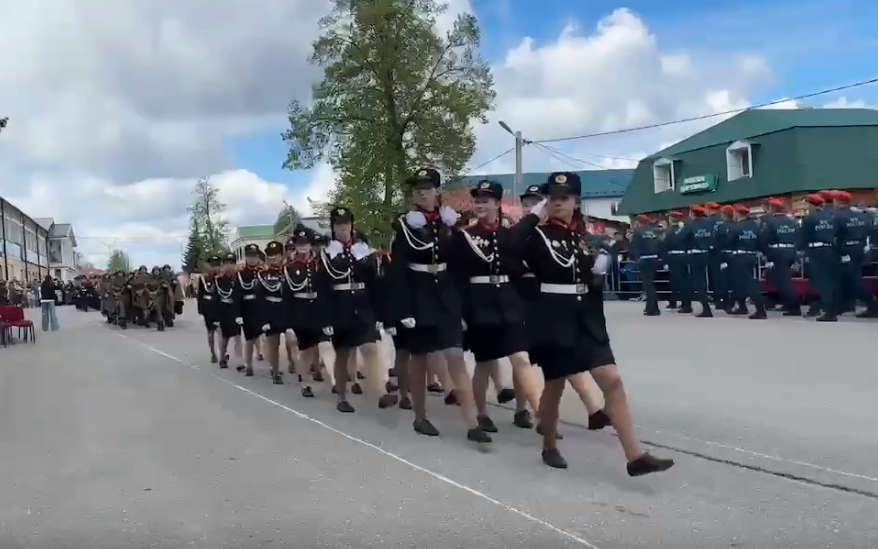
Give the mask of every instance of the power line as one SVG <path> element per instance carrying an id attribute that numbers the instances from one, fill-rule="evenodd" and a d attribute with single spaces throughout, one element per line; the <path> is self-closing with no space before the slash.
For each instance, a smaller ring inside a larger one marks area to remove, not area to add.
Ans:
<path id="1" fill-rule="evenodd" d="M 514 151 L 516 147 L 512 147 L 504 152 L 477 166 L 470 169 L 466 171 L 463 175 L 467 175 L 486 166 L 507 155 Z"/>
<path id="2" fill-rule="evenodd" d="M 628 133 L 663 127 L 690 122 L 709 119 L 722 116 L 739 113 L 750 110 L 768 107 L 790 101 L 797 101 L 878 83 L 878 77 L 854 83 L 788 98 L 771 101 L 744 108 L 733 109 L 715 113 L 651 124 L 588 134 L 533 141 L 533 143 L 551 143 L 575 140 Z"/>

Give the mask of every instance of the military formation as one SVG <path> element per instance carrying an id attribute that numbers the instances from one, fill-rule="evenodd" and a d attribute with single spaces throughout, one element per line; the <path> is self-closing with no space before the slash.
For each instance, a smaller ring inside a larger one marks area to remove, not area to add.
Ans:
<path id="1" fill-rule="evenodd" d="M 158 331 L 163 331 L 168 327 L 173 327 L 175 318 L 183 312 L 184 295 L 176 275 L 168 264 L 161 268 L 156 266 L 150 271 L 145 265 L 130 273 L 119 271 L 104 274 L 94 290 L 99 301 L 97 306 L 109 323 L 126 330 L 130 324 L 147 327 L 155 326 Z"/>
<path id="2" fill-rule="evenodd" d="M 715 309 L 731 315 L 744 315 L 755 320 L 768 318 L 766 300 L 760 285 L 760 272 L 777 291 L 778 301 L 784 316 L 803 316 L 802 297 L 793 287 L 793 271 L 803 269 L 815 298 L 803 315 L 824 322 L 835 322 L 842 314 L 851 313 L 860 318 L 878 318 L 878 300 L 863 278 L 864 266 L 872 253 L 878 252 L 878 209 L 851 206 L 852 195 L 845 191 L 825 190 L 807 195 L 809 211 L 800 219 L 787 212 L 784 200 L 776 198 L 765 199 L 765 214 L 757 217 L 745 204 L 721 205 L 715 202 L 691 206 L 687 214 L 681 211 L 670 212 L 672 223 L 664 228 L 656 217 L 644 214 L 637 216 L 630 249 L 633 260 L 638 263 L 645 295 L 645 316 L 660 315 L 659 298 L 655 282 L 657 272 L 667 270 L 669 278 L 668 308 L 681 313 L 696 313 L 692 303 L 700 304 L 696 317 L 711 318 Z M 865 307 L 857 312 L 858 303 Z"/>
<path id="3" fill-rule="evenodd" d="M 322 392 L 333 399 L 339 413 L 354 413 L 357 394 L 374 399 L 380 409 L 399 408 L 413 414 L 413 432 L 427 437 L 440 435 L 430 420 L 425 397 L 442 381 L 446 404 L 458 406 L 467 441 L 489 445 L 499 429 L 489 416 L 486 396 L 491 378 L 502 402 L 515 401 L 514 427 L 536 430 L 543 440 L 542 460 L 552 468 L 568 467 L 557 445 L 563 438 L 558 429 L 560 398 L 568 384 L 579 393 L 587 409 L 589 429 L 616 428 L 629 475 L 638 476 L 663 471 L 675 464 L 647 453 L 635 436 L 631 411 L 605 326 L 602 285 L 611 258 L 592 245 L 580 206 L 581 183 L 577 173 L 552 173 L 544 185 L 531 185 L 520 198 L 527 214 L 515 224 L 504 222 L 501 206 L 503 185 L 486 179 L 471 189 L 474 218 L 464 223 L 455 210 L 440 203 L 441 175 L 426 167 L 406 181 L 407 210 L 396 217 L 389 251 L 372 248 L 347 207 L 337 205 L 330 213 L 331 236 L 324 238 L 305 226 L 297 226 L 286 242 L 272 241 L 262 249 L 252 244 L 245 247 L 243 264 L 239 265 L 234 254 L 211 257 L 198 281 L 197 304 L 205 326 L 210 362 L 225 370 L 233 366 L 246 377 L 254 376 L 254 361 L 264 354 L 274 384 L 285 385 L 280 363 L 284 348 L 290 363 L 288 371 L 305 399 Z M 498 380 L 498 360 L 507 358 L 513 367 L 513 388 L 504 388 Z M 380 343 L 383 333 L 392 338 L 396 358 L 388 360 Z M 539 392 L 533 366 L 542 368 L 545 385 Z M 471 375 L 463 352 L 472 352 L 477 366 Z M 601 406 L 591 392 L 602 392 L 605 406 Z M 119 287 L 133 287 L 130 279 Z"/>

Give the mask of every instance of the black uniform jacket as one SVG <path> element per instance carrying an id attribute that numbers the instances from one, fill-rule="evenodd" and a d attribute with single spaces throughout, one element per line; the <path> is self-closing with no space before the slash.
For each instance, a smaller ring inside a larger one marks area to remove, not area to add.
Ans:
<path id="1" fill-rule="evenodd" d="M 258 307 L 256 303 L 256 288 L 257 282 L 256 275 L 259 270 L 247 267 L 245 267 L 237 271 L 234 279 L 236 288 L 234 293 L 234 297 L 237 301 L 237 306 L 239 314 L 248 325 L 255 325 L 259 323 L 258 312 Z"/>
<path id="2" fill-rule="evenodd" d="M 343 251 L 334 257 L 330 257 L 328 249 L 323 251 L 320 257 L 321 267 L 318 273 L 320 291 L 326 291 L 330 324 L 336 332 L 373 327 L 379 319 L 373 308 L 375 297 L 372 292 L 376 287 L 375 283 L 377 262 L 373 255 L 357 260 L 351 252 L 351 246 L 343 246 Z"/>
<path id="3" fill-rule="evenodd" d="M 197 290 L 197 310 L 200 315 L 209 320 L 216 318 L 216 305 L 214 301 L 214 282 L 212 277 L 203 276 L 199 278 Z"/>
<path id="4" fill-rule="evenodd" d="M 522 246 L 535 225 L 535 216 L 512 227 L 489 227 L 481 223 L 456 231 L 452 259 L 452 271 L 457 281 L 463 305 L 463 317 L 469 325 L 499 325 L 524 322 L 526 314 L 525 305 L 516 283 L 526 270 L 522 258 Z"/>
<path id="5" fill-rule="evenodd" d="M 280 332 L 286 330 L 288 323 L 287 307 L 284 298 L 285 283 L 283 269 L 267 268 L 255 273 L 256 283 L 254 287 L 255 301 L 257 324 L 261 327 L 268 325 L 271 332 Z"/>
<path id="6" fill-rule="evenodd" d="M 219 275 L 214 279 L 213 290 L 213 299 L 215 315 L 215 319 L 219 321 L 228 321 L 240 317 L 240 292 L 237 282 L 237 273 L 230 276 L 224 275 Z"/>
<path id="7" fill-rule="evenodd" d="M 307 258 L 295 257 L 286 266 L 284 270 L 285 290 L 285 299 L 287 303 L 288 319 L 289 326 L 294 330 L 302 330 L 318 332 L 332 324 L 328 314 L 327 289 L 318 290 L 318 273 L 320 266 L 317 255 Z"/>
<path id="8" fill-rule="evenodd" d="M 448 261 L 452 254 L 453 239 L 453 229 L 443 224 L 436 212 L 425 213 L 427 224 L 418 228 L 409 226 L 404 215 L 400 218 L 392 245 L 391 277 L 395 288 L 392 305 L 394 319 L 414 318 L 418 327 L 438 327 L 450 324 L 462 318 L 461 299 L 454 280 L 448 270 Z"/>
<path id="9" fill-rule="evenodd" d="M 535 345 L 567 347 L 576 347 L 584 335 L 601 344 L 609 342 L 603 308 L 602 277 L 591 272 L 595 258 L 584 250 L 581 234 L 575 226 L 567 227 L 554 223 L 533 227 L 523 247 L 524 258 L 540 285 L 540 293 L 532 303 L 528 319 L 528 329 L 533 335 Z M 529 217 L 536 218 L 530 213 L 522 222 Z"/>

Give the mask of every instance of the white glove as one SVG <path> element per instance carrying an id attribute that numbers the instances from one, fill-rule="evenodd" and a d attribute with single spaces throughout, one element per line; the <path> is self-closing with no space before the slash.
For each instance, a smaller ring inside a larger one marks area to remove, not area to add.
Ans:
<path id="1" fill-rule="evenodd" d="M 465 331 L 468 329 L 468 326 L 465 320 L 462 319 L 461 323 L 462 325 L 462 330 Z"/>
<path id="2" fill-rule="evenodd" d="M 265 332 L 269 331 L 270 329 L 270 324 L 266 324 L 262 326 L 262 331 Z"/>
<path id="3" fill-rule="evenodd" d="M 387 328 L 385 331 L 388 335 L 395 336 L 397 335 L 397 332 L 396 328 L 391 326 L 392 327 Z"/>
<path id="4" fill-rule="evenodd" d="M 721 270 L 725 270 L 728 266 L 728 264 L 724 262 L 720 264 L 720 268 Z"/>
<path id="5" fill-rule="evenodd" d="M 536 215 L 541 221 L 545 221 L 547 217 L 547 199 L 543 198 L 541 201 L 531 208 L 530 213 Z"/>
<path id="6" fill-rule="evenodd" d="M 332 336 L 334 333 L 334 331 L 332 327 L 324 327 L 322 331 L 323 331 L 324 334 L 328 336 Z"/>
<path id="7" fill-rule="evenodd" d="M 243 318 L 239 317 L 238 316 L 235 320 L 236 324 L 241 325 L 243 324 Z"/>
<path id="8" fill-rule="evenodd" d="M 366 257 L 372 253 L 371 248 L 367 245 L 361 242 L 358 242 L 351 247 L 351 253 L 354 257 L 358 261 Z"/>
<path id="9" fill-rule="evenodd" d="M 868 243 L 866 246 L 865 244 L 864 251 L 865 253 L 869 253 L 871 249 L 871 247 Z"/>
<path id="10" fill-rule="evenodd" d="M 594 264 L 592 268 L 592 274 L 602 275 L 606 274 L 611 262 L 610 256 L 603 252 L 595 256 Z"/>
<path id="11" fill-rule="evenodd" d="M 344 248 L 342 244 L 336 240 L 332 240 L 327 248 L 327 252 L 330 258 L 333 259 L 343 252 Z"/>
<path id="12" fill-rule="evenodd" d="M 379 321 L 376 321 L 375 325 L 377 330 L 380 331 L 383 329 L 383 323 Z"/>
<path id="13" fill-rule="evenodd" d="M 771 269 L 774 267 L 774 263 L 772 262 L 767 262 L 765 265 L 765 269 Z"/>
<path id="14" fill-rule="evenodd" d="M 841 257 L 841 262 L 844 263 L 848 263 L 851 261 L 851 257 L 848 255 L 846 255 Z"/>
<path id="15" fill-rule="evenodd" d="M 405 318 L 400 321 L 400 324 L 404 327 L 410 329 L 414 328 L 416 324 L 416 322 L 414 318 L 408 317 L 410 318 Z"/>
<path id="16" fill-rule="evenodd" d="M 220 322 L 214 322 L 213 324 L 214 326 L 218 327 L 220 326 Z"/>
<path id="17" fill-rule="evenodd" d="M 457 212 L 452 208 L 448 206 L 442 206 L 439 210 L 439 214 L 441 219 L 445 225 L 452 227 L 458 222 L 459 216 Z"/>
<path id="18" fill-rule="evenodd" d="M 409 211 L 405 216 L 405 220 L 406 224 L 415 229 L 423 228 L 427 223 L 426 216 L 422 212 L 418 211 Z"/>

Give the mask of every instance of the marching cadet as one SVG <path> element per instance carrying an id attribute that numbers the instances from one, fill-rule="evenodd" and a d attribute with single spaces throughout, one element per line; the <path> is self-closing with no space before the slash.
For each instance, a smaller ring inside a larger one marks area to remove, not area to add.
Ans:
<path id="1" fill-rule="evenodd" d="M 284 247 L 280 242 L 272 241 L 266 245 L 264 253 L 265 259 L 263 268 L 256 272 L 255 301 L 258 323 L 265 339 L 264 350 L 268 357 L 273 383 L 277 385 L 282 385 L 283 381 L 279 367 L 279 353 L 280 337 L 287 329 L 288 318 L 285 301 L 283 263 Z"/>
<path id="2" fill-rule="evenodd" d="M 717 309 L 724 310 L 727 308 L 727 304 L 729 292 L 725 274 L 721 268 L 721 264 L 725 262 L 724 254 L 718 236 L 720 232 L 720 227 L 724 221 L 720 211 L 721 207 L 717 202 L 707 202 L 704 206 L 707 212 L 706 219 L 710 222 L 713 238 L 710 246 L 708 272 L 711 292 L 712 292 L 714 305 Z"/>
<path id="3" fill-rule="evenodd" d="M 317 292 L 327 292 L 328 321 L 324 328 L 324 333 L 330 336 L 336 353 L 334 368 L 335 386 L 338 400 L 337 411 L 351 414 L 356 410 L 347 400 L 347 384 L 353 382 L 352 390 L 353 394 L 362 394 L 362 389 L 357 381 L 355 355 L 359 348 L 367 370 L 366 381 L 374 392 L 385 391 L 386 373 L 380 350 L 380 325 L 374 307 L 374 295 L 377 265 L 373 250 L 359 238 L 353 227 L 354 219 L 352 212 L 344 207 L 334 207 L 330 213 L 330 220 L 332 240 L 321 255 L 320 281 Z M 382 408 L 396 403 L 397 394 L 383 394 L 379 401 Z"/>
<path id="4" fill-rule="evenodd" d="M 218 363 L 218 356 L 216 350 L 216 330 L 219 324 L 218 312 L 215 302 L 214 281 L 222 262 L 221 257 L 214 255 L 208 258 L 208 266 L 199 278 L 196 296 L 197 308 L 197 313 L 203 317 L 207 335 L 207 341 L 211 355 L 211 363 Z"/>
<path id="5" fill-rule="evenodd" d="M 289 326 L 284 335 L 284 345 L 288 361 L 288 373 L 292 374 L 296 374 L 296 367 L 295 362 L 300 355 L 298 344 L 294 331 Z M 287 267 L 294 261 L 295 253 L 295 232 L 299 227 L 297 226 L 292 235 L 287 241 L 285 245 L 286 257 L 286 261 L 283 272 L 287 273 Z"/>
<path id="6" fill-rule="evenodd" d="M 758 255 L 760 247 L 760 232 L 759 223 L 750 216 L 750 208 L 743 204 L 735 204 L 736 222 L 729 229 L 727 236 L 727 244 L 730 250 L 730 279 L 734 284 L 733 297 L 736 305 L 729 314 L 744 315 L 749 313 L 746 301 L 749 296 L 756 309 L 754 313 L 749 316 L 750 319 L 766 319 L 767 317 L 757 275 L 759 262 Z"/>
<path id="7" fill-rule="evenodd" d="M 865 212 L 853 210 L 850 206 L 852 195 L 845 191 L 837 191 L 834 196 L 835 205 L 834 222 L 840 263 L 839 282 L 839 303 L 847 310 L 855 311 L 857 299 L 868 305 L 866 311 L 856 316 L 870 318 L 878 315 L 872 291 L 867 287 L 863 278 L 863 267 L 866 259 L 867 239 L 872 228 L 871 218 Z"/>
<path id="8" fill-rule="evenodd" d="M 247 244 L 244 249 L 245 265 L 236 274 L 236 297 L 239 301 L 239 317 L 243 320 L 241 325 L 244 338 L 244 365 L 238 366 L 237 371 L 243 371 L 247 377 L 254 376 L 253 361 L 256 344 L 262 333 L 256 300 L 256 293 L 257 275 L 260 269 L 262 253 L 257 244 Z"/>
<path id="9" fill-rule="evenodd" d="M 636 262 L 641 275 L 641 280 L 646 298 L 644 316 L 656 316 L 660 315 L 658 300 L 655 284 L 655 275 L 660 266 L 660 255 L 662 243 L 662 232 L 648 215 L 640 214 L 637 218 L 638 226 L 633 235 L 630 248 L 632 260 Z"/>
<path id="10" fill-rule="evenodd" d="M 679 211 L 672 211 L 670 215 L 672 220 L 664 235 L 664 252 L 665 264 L 669 272 L 670 292 L 668 309 L 676 309 L 679 301 L 680 306 L 678 313 L 692 313 L 691 298 L 691 281 L 687 256 L 688 251 L 686 238 L 685 226 L 683 222 L 684 214 Z"/>
<path id="11" fill-rule="evenodd" d="M 318 382 L 324 381 L 322 367 L 327 366 L 328 385 L 334 389 L 334 376 L 331 370 L 335 363 L 335 354 L 328 334 L 324 333 L 323 328 L 331 324 L 326 303 L 326 292 L 318 293 L 318 282 L 317 277 L 319 263 L 312 247 L 321 240 L 316 232 L 299 223 L 295 228 L 287 246 L 291 251 L 288 262 L 284 270 L 284 278 L 287 285 L 284 292 L 287 303 L 289 331 L 286 336 L 291 365 L 290 373 L 296 374 L 298 383 L 303 383 L 305 376 L 313 374 L 313 381 Z M 309 398 L 314 397 L 313 389 L 306 382 L 301 391 L 303 396 Z M 290 348 L 293 342 L 297 343 L 298 359 Z"/>
<path id="12" fill-rule="evenodd" d="M 703 308 L 697 316 L 701 318 L 708 318 L 713 316 L 707 294 L 707 282 L 710 248 L 714 241 L 713 232 L 714 227 L 713 222 L 705 218 L 706 211 L 701 205 L 692 205 L 690 209 L 690 221 L 683 227 L 682 236 L 687 248 L 687 261 L 689 268 L 693 299 L 699 302 Z"/>
<path id="13" fill-rule="evenodd" d="M 550 174 L 546 187 L 549 202 L 536 207 L 520 223 L 529 223 L 532 228 L 523 248 L 523 256 L 540 284 L 540 296 L 533 304 L 528 318 L 534 322 L 529 329 L 534 340 L 531 348 L 534 360 L 542 369 L 546 382 L 540 405 L 540 420 L 543 427 L 543 462 L 553 468 L 567 468 L 567 463 L 557 448 L 556 432 L 561 398 L 569 376 L 589 371 L 605 395 L 608 413 L 616 430 L 626 457 L 628 475 L 637 476 L 665 470 L 673 466 L 673 461 L 656 458 L 643 451 L 635 436 L 628 398 L 619 375 L 608 336 L 603 307 L 603 276 L 612 260 L 605 254 L 589 255 L 583 244 L 583 220 L 579 204 L 581 181 L 577 174 L 570 172 Z M 548 217 L 546 225 L 536 226 L 541 217 Z"/>
<path id="14" fill-rule="evenodd" d="M 441 355 L 445 360 L 454 388 L 459 408 L 468 427 L 467 439 L 484 444 L 491 442 L 490 436 L 481 429 L 472 412 L 472 384 L 462 349 L 463 327 L 461 299 L 454 280 L 447 269 L 453 229 L 458 220 L 458 214 L 450 207 L 440 205 L 439 194 L 441 175 L 433 168 L 424 168 L 406 182 L 411 186 L 415 207 L 401 218 L 393 243 L 392 277 L 399 288 L 394 301 L 395 318 L 399 318 L 402 328 L 406 330 L 406 345 L 411 355 L 409 366 L 411 375 L 409 380 L 415 414 L 414 429 L 417 433 L 428 436 L 438 436 L 439 432 L 427 418 L 426 403 L 426 375 L 429 355 Z"/>
<path id="15" fill-rule="evenodd" d="M 219 368 L 223 369 L 228 368 L 228 345 L 231 340 L 240 337 L 243 321 L 240 310 L 241 306 L 240 294 L 241 290 L 238 285 L 236 267 L 236 256 L 232 253 L 228 253 L 223 257 L 221 270 L 215 278 L 213 286 L 213 301 L 216 313 L 215 319 L 218 323 L 221 336 Z"/>
<path id="16" fill-rule="evenodd" d="M 501 203 L 503 194 L 502 184 L 485 180 L 478 183 L 470 192 L 476 217 L 476 223 L 456 231 L 451 258 L 451 268 L 458 280 L 464 310 L 464 347 L 473 353 L 475 361 L 472 388 L 477 411 L 477 420 L 482 431 L 494 434 L 498 429 L 487 413 L 487 394 L 489 379 L 499 371 L 499 359 L 508 357 L 513 371 L 513 378 L 517 378 L 516 391 L 521 393 L 534 410 L 538 409 L 539 399 L 527 350 L 527 332 L 525 326 L 525 305 L 513 283 L 514 279 L 522 274 L 523 262 L 519 253 L 525 238 L 533 227 L 525 223 L 510 227 L 502 225 Z"/>
<path id="17" fill-rule="evenodd" d="M 731 227 L 736 223 L 735 218 L 735 206 L 726 204 L 720 207 L 720 214 L 723 222 L 716 225 L 714 236 L 714 245 L 719 251 L 719 256 L 721 260 L 718 273 L 718 277 L 722 288 L 724 288 L 724 293 L 721 297 L 724 303 L 723 310 L 727 313 L 731 313 L 734 305 L 732 291 L 734 281 L 730 273 L 729 264 L 731 262 L 732 252 L 729 246 L 729 235 Z"/>
<path id="18" fill-rule="evenodd" d="M 875 262 L 878 261 L 878 208 L 872 207 L 867 207 L 866 211 L 871 219 L 871 224 L 869 228 L 869 257 L 871 262 Z M 878 300 L 874 299 L 871 302 L 873 306 L 873 310 L 878 310 Z M 868 308 L 863 314 L 868 317 L 871 317 L 871 313 Z M 873 299 L 875 296 L 873 293 Z"/>
<path id="19" fill-rule="evenodd" d="M 836 237 L 832 211 L 825 209 L 825 199 L 819 194 L 809 194 L 806 198 L 810 205 L 809 213 L 802 219 L 800 248 L 804 253 L 809 266 L 808 275 L 819 293 L 819 305 L 812 305 L 813 315 L 810 310 L 808 316 L 817 316 L 817 320 L 823 322 L 834 322 L 838 320 L 837 283 L 840 268 L 839 259 L 835 249 Z M 817 311 L 822 311 L 819 317 Z"/>
<path id="20" fill-rule="evenodd" d="M 380 308 L 383 324 L 386 332 L 392 339 L 395 353 L 393 366 L 388 373 L 389 377 L 396 377 L 399 396 L 399 408 L 411 411 L 412 405 L 409 389 L 409 370 L 410 354 L 406 346 L 405 339 L 406 330 L 402 330 L 393 308 L 393 295 L 396 290 L 394 287 L 393 268 L 388 263 L 378 291 L 384 294 L 380 299 L 382 304 Z M 390 224 L 394 234 L 398 233 L 400 220 L 406 212 L 401 212 Z M 412 198 L 411 188 L 405 188 L 404 193 L 404 198 L 403 202 L 406 208 L 410 207 Z M 387 260 L 393 262 L 392 256 Z M 389 248 L 393 249 L 393 242 Z"/>
<path id="21" fill-rule="evenodd" d="M 778 290 L 784 309 L 783 316 L 801 316 L 801 310 L 799 297 L 793 288 L 792 277 L 792 267 L 797 258 L 796 246 L 800 238 L 799 234 L 800 228 L 798 221 L 784 211 L 784 202 L 778 198 L 770 198 L 767 202 L 769 215 L 762 218 L 761 229 L 762 251 L 767 259 L 765 266 L 765 276 Z"/>

